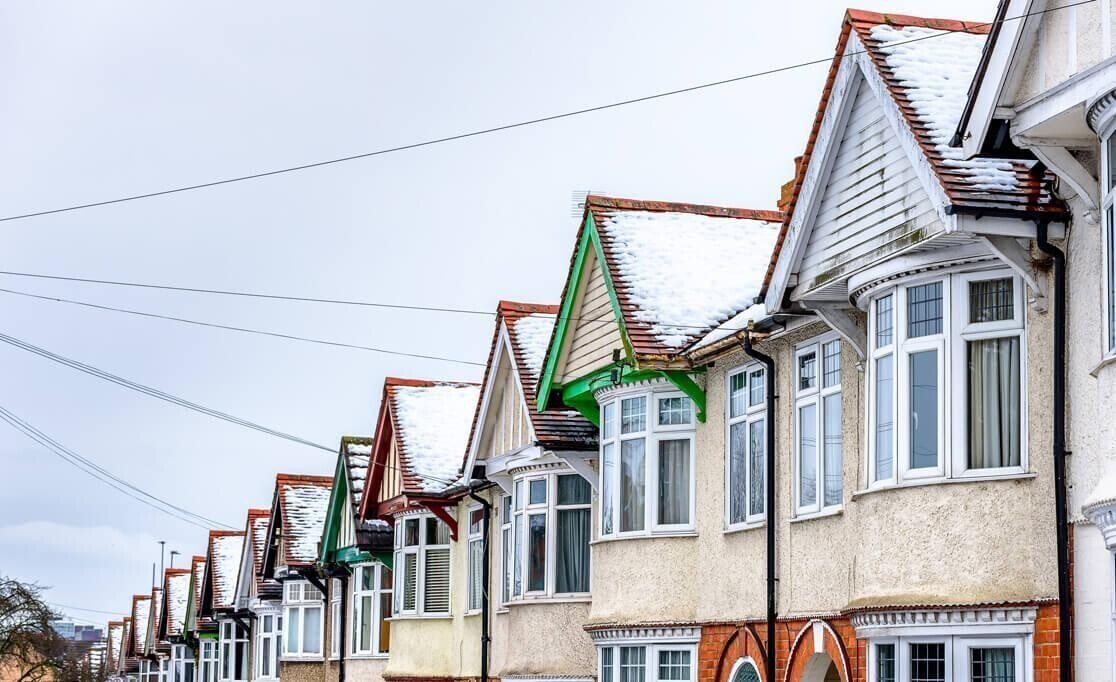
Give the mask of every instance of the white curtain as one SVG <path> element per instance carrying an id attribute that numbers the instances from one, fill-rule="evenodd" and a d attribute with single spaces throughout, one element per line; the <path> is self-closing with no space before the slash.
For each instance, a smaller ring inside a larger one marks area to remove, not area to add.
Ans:
<path id="1" fill-rule="evenodd" d="M 969 467 L 974 469 L 1017 466 L 1021 463 L 1020 438 L 1020 345 L 1018 337 L 974 341 L 969 344 Z"/>

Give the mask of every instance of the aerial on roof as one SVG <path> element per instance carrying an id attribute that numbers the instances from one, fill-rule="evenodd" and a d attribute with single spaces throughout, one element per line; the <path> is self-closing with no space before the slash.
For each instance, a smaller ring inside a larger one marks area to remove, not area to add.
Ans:
<path id="1" fill-rule="evenodd" d="M 165 582 L 166 616 L 166 624 L 165 631 L 167 636 L 178 636 L 183 634 L 186 614 L 189 598 L 189 589 L 191 573 L 189 569 L 167 569 Z"/>
<path id="2" fill-rule="evenodd" d="M 244 541 L 244 533 L 240 531 L 210 531 L 207 577 L 210 582 L 213 609 L 230 609 L 234 607 L 235 588 Z"/>
<path id="3" fill-rule="evenodd" d="M 279 559 L 283 566 L 301 566 L 313 564 L 317 558 L 332 485 L 332 477 L 279 474 L 277 478 L 277 492 L 282 526 L 281 534 L 284 556 Z"/>
<path id="4" fill-rule="evenodd" d="M 402 380 L 388 377 L 385 387 L 390 405 L 394 432 L 399 449 L 399 460 L 403 470 L 404 488 L 409 491 L 434 493 L 445 489 L 458 482 L 467 444 L 468 437 L 479 394 L 479 386 L 473 383 Z"/>

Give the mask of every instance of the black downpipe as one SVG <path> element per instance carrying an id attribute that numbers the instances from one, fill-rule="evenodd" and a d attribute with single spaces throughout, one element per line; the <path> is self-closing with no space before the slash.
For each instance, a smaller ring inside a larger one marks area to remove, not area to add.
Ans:
<path id="1" fill-rule="evenodd" d="M 1071 624 L 1072 602 L 1070 579 L 1066 469 L 1065 418 L 1066 405 L 1065 390 L 1065 253 L 1048 242 L 1048 224 L 1040 221 L 1037 226 L 1038 239 L 1036 243 L 1039 249 L 1052 258 L 1054 266 L 1053 309 L 1054 318 L 1053 381 L 1053 448 L 1055 483 L 1058 582 L 1059 598 L 1059 682 L 1070 682 L 1072 675 Z"/>
<path id="2" fill-rule="evenodd" d="M 765 427 L 766 473 L 766 495 L 765 508 L 767 515 L 766 531 L 767 585 L 766 642 L 765 649 L 765 666 L 767 682 L 775 682 L 776 642 L 776 518 L 775 419 L 775 362 L 773 358 L 755 349 L 751 341 L 751 333 L 744 335 L 743 348 L 746 354 L 763 364 L 765 368 L 765 397 L 767 417 Z"/>
<path id="3" fill-rule="evenodd" d="M 338 630 L 341 641 L 338 646 L 339 655 L 338 658 L 338 682 L 345 682 L 346 676 L 346 656 L 347 652 L 344 641 L 347 630 L 346 625 L 346 617 L 348 610 L 346 599 L 348 593 L 349 579 L 350 577 L 348 571 L 342 570 L 339 576 L 341 588 L 341 593 L 339 615 L 340 622 Z"/>
<path id="4" fill-rule="evenodd" d="M 490 502 L 477 495 L 471 488 L 468 495 L 483 506 L 482 533 L 482 588 L 481 592 L 482 602 L 481 616 L 482 620 L 481 645 L 481 659 L 480 682 L 488 682 L 489 678 L 490 615 L 489 587 L 490 583 L 490 529 L 492 506 Z"/>

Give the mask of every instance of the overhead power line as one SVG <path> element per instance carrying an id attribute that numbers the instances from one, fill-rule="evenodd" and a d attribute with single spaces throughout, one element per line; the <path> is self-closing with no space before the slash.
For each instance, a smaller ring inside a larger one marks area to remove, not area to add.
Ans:
<path id="1" fill-rule="evenodd" d="M 152 198 L 296 172 L 477 137 L 550 122 L 712 88 L 816 65 L 833 62 L 835 56 L 820 58 L 723 79 L 613 102 L 501 125 L 319 161 L 166 189 L 27 213 L 0 217 L 0 222 L 11 221 Z M 1097 0 L 1080 0 L 1073 3 L 1009 17 L 996 21 L 970 24 L 966 30 L 985 27 L 1091 3 Z M 943 32 L 892 43 L 896 46 L 934 38 L 953 32 L 965 32 L 959 29 L 942 29 Z"/>
<path id="2" fill-rule="evenodd" d="M 96 309 L 171 321 L 193 325 L 309 343 L 366 351 L 390 355 L 423 359 L 483 367 L 485 363 L 440 356 L 407 352 L 315 338 L 283 333 L 195 320 L 176 316 L 104 305 L 83 301 L 4 288 L 0 288 L 0 292 L 42 300 L 64 303 Z"/>
<path id="3" fill-rule="evenodd" d="M 128 614 L 118 612 L 101 610 L 75 606 L 54 602 L 46 602 L 53 606 L 80 611 L 94 613 L 124 617 Z"/>
<path id="4" fill-rule="evenodd" d="M 231 528 L 231 527 L 171 503 L 140 488 L 116 475 L 70 449 L 2 406 L 0 406 L 0 418 L 11 426 L 76 468 L 129 497 L 150 507 L 187 523 L 203 528 L 218 527 Z"/>

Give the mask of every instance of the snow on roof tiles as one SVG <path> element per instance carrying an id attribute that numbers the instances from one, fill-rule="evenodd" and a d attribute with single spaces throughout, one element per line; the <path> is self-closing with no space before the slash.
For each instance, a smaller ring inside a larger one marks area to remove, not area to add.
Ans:
<path id="1" fill-rule="evenodd" d="M 211 554 L 213 582 L 213 609 L 219 609 L 233 608 L 236 583 L 244 542 L 244 533 L 238 532 L 211 537 Z"/>
<path id="2" fill-rule="evenodd" d="M 404 465 L 423 491 L 432 492 L 444 489 L 458 480 L 480 389 L 476 384 L 441 382 L 426 382 L 422 385 L 392 384 L 388 386 L 393 405 L 393 419 Z"/>
<path id="3" fill-rule="evenodd" d="M 514 323 L 517 345 L 522 354 L 522 366 L 519 371 L 525 370 L 536 382 L 540 375 L 544 359 L 556 321 L 556 315 L 531 314 L 516 319 Z"/>
<path id="4" fill-rule="evenodd" d="M 166 632 L 168 636 L 179 635 L 183 632 L 187 607 L 189 598 L 190 571 L 182 569 L 173 573 L 168 572 L 166 580 L 167 622 Z"/>
<path id="5" fill-rule="evenodd" d="M 141 656 L 146 646 L 146 639 L 150 614 L 150 596 L 145 595 L 133 597 L 133 627 L 135 646 L 135 653 Z"/>
<path id="6" fill-rule="evenodd" d="M 316 561 L 326 515 L 332 482 L 332 478 L 324 477 L 299 477 L 281 480 L 279 484 L 282 518 L 282 531 L 284 551 L 286 555 L 284 561 L 287 566 L 311 564 Z"/>

